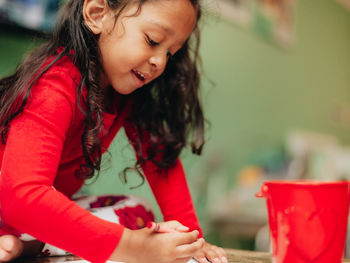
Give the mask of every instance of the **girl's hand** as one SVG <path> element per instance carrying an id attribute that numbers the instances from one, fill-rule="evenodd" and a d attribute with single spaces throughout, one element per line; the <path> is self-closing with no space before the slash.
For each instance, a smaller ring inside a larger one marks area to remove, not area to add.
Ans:
<path id="1" fill-rule="evenodd" d="M 183 232 L 161 233 L 155 232 L 153 228 L 145 228 L 138 230 L 130 230 L 125 228 L 122 236 L 116 248 L 109 259 L 115 261 L 121 261 L 131 263 L 155 263 L 153 262 L 162 263 L 186 263 L 194 255 L 201 254 L 203 249 L 204 242 L 204 238 L 197 239 L 199 233 L 197 230 L 190 232 Z"/>
<path id="2" fill-rule="evenodd" d="M 189 228 L 183 225 L 179 222 L 175 220 L 170 221 L 157 223 L 153 222 L 148 222 L 147 225 L 148 228 L 153 229 L 154 232 L 163 233 L 185 232 L 189 232 Z"/>
<path id="3" fill-rule="evenodd" d="M 210 244 L 205 241 L 204 242 L 204 246 L 203 244 L 202 250 L 200 254 L 196 254 L 195 259 L 200 263 L 206 263 L 210 262 L 215 263 L 228 263 L 226 252 L 221 248 Z"/>
<path id="4" fill-rule="evenodd" d="M 227 258 L 226 253 L 222 248 L 212 245 L 206 242 L 204 242 L 203 248 L 201 254 L 195 257 L 198 262 L 199 260 L 199 263 L 206 263 L 209 261 L 208 260 L 213 263 L 226 263 L 228 262 Z M 150 222 L 146 226 L 156 232 L 163 233 L 182 232 L 186 232 L 190 229 L 179 222 L 174 220 L 173 221 L 161 222 L 160 223 Z"/>

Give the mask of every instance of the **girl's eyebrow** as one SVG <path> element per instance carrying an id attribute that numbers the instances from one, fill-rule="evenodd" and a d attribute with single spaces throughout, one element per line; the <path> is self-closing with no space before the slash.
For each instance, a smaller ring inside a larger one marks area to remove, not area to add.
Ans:
<path id="1" fill-rule="evenodd" d="M 148 22 L 160 28 L 164 31 L 168 33 L 169 34 L 173 35 L 174 33 L 174 31 L 170 28 L 166 26 L 165 25 L 158 22 L 159 21 L 152 20 L 148 20 Z"/>
<path id="2" fill-rule="evenodd" d="M 173 29 L 172 29 L 161 23 L 155 20 L 150 19 L 146 21 L 153 25 L 160 28 L 160 29 L 164 31 L 168 34 L 170 35 L 174 35 L 175 34 Z M 179 46 L 182 47 L 185 41 L 183 42 L 178 43 Z"/>

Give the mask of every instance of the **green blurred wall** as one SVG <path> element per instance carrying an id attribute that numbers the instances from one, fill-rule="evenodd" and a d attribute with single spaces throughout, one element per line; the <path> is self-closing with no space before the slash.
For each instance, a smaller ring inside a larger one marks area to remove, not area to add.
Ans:
<path id="1" fill-rule="evenodd" d="M 291 48 L 285 49 L 264 40 L 250 29 L 240 27 L 226 19 L 222 19 L 207 12 L 203 17 L 201 51 L 204 67 L 202 95 L 205 113 L 210 122 L 207 135 L 208 141 L 201 157 L 196 157 L 185 151 L 182 155 L 190 186 L 194 189 L 193 196 L 203 221 L 206 215 L 205 202 L 202 200 L 206 192 L 201 188 L 205 183 L 204 177 L 217 174 L 228 177 L 233 182 L 236 174 L 255 150 L 262 147 L 279 147 L 283 142 L 285 134 L 290 128 L 299 128 L 334 134 L 345 144 L 350 144 L 350 124 L 336 123 L 331 120 L 331 115 L 337 106 L 342 105 L 350 106 L 350 13 L 333 0 L 300 0 L 297 4 L 296 31 L 296 43 Z M 125 140 L 124 134 L 120 133 L 110 149 L 113 157 L 105 158 L 105 169 L 98 180 L 84 188 L 85 193 L 124 193 L 141 194 L 153 200 L 146 184 L 135 190 L 129 190 L 130 186 L 137 185 L 140 181 L 137 176 L 129 176 L 130 181 L 125 187 L 117 175 L 126 165 L 133 165 L 132 153 Z M 31 37 L 9 33 L 0 33 L 0 77 L 10 72 L 21 58 L 22 53 L 33 46 Z M 224 194 L 229 186 L 224 189 L 218 189 L 219 193 Z"/>
<path id="2" fill-rule="evenodd" d="M 335 125 L 329 117 L 337 101 L 349 103 L 350 93 L 350 13 L 331 0 L 304 0 L 297 3 L 296 45 L 287 50 L 282 49 L 268 43 L 249 30 L 239 28 L 222 21 L 210 20 L 204 28 L 203 33 L 202 52 L 206 73 L 217 85 L 208 92 L 205 108 L 212 123 L 212 142 L 229 148 L 231 153 L 242 157 L 259 143 L 275 143 L 290 127 L 297 127 L 317 130 L 336 134 L 344 142 L 350 142 L 349 126 Z"/>

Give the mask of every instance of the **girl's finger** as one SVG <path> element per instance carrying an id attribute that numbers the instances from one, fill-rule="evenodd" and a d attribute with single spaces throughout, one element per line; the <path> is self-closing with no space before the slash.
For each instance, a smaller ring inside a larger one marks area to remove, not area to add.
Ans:
<path id="1" fill-rule="evenodd" d="M 163 222 L 161 223 L 149 222 L 147 223 L 147 227 L 151 229 L 155 232 L 161 233 L 165 233 L 184 232 L 188 232 L 189 230 L 189 228 L 183 225 L 177 221 L 171 221 L 167 222 Z"/>
<path id="2" fill-rule="evenodd" d="M 170 233 L 179 232 L 173 228 L 167 226 L 162 224 L 163 223 L 148 222 L 146 226 L 154 232 L 161 233 Z"/>
<path id="3" fill-rule="evenodd" d="M 195 259 L 197 261 L 200 263 L 209 263 L 209 262 L 206 258 L 205 256 L 196 256 Z"/>
<path id="4" fill-rule="evenodd" d="M 219 247 L 213 246 L 212 245 L 212 250 L 216 255 L 217 258 L 219 258 L 220 262 L 225 263 L 227 263 L 228 262 L 226 253 L 224 249 Z"/>
<path id="5" fill-rule="evenodd" d="M 188 262 L 192 263 L 191 260 L 192 258 L 189 257 L 187 258 L 176 259 L 176 260 L 172 262 L 175 263 L 190 263 Z"/>
<path id="6" fill-rule="evenodd" d="M 176 254 L 179 255 L 178 258 L 181 257 L 191 257 L 201 252 L 204 244 L 204 240 L 202 237 L 194 242 L 189 244 L 180 245 L 176 247 Z"/>
<path id="7" fill-rule="evenodd" d="M 187 232 L 178 232 L 174 233 L 174 241 L 175 239 L 178 245 L 191 244 L 197 241 L 199 233 L 198 230 L 193 230 L 195 231 Z"/>
<path id="8" fill-rule="evenodd" d="M 189 230 L 190 229 L 186 226 L 185 226 L 179 222 L 174 220 L 172 221 L 171 221 L 164 223 L 164 226 L 172 228 L 176 230 L 176 231 L 183 232 L 188 232 Z"/>
<path id="9" fill-rule="evenodd" d="M 218 247 L 218 253 L 221 257 L 221 260 L 225 263 L 227 263 L 228 262 L 227 257 L 227 255 L 224 249 L 220 247 Z"/>
<path id="10" fill-rule="evenodd" d="M 206 257 L 210 262 L 215 263 L 225 263 L 229 262 L 227 260 L 226 254 L 223 249 L 220 248 L 215 246 L 211 246 L 209 250 L 208 248 L 205 252 Z"/>

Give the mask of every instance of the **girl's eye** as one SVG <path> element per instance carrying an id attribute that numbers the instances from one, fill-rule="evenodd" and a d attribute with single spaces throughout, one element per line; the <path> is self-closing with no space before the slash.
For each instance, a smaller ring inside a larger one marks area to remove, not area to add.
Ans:
<path id="1" fill-rule="evenodd" d="M 155 41 L 148 36 L 146 36 L 147 38 L 147 42 L 152 46 L 158 46 L 159 44 L 159 43 Z"/>

